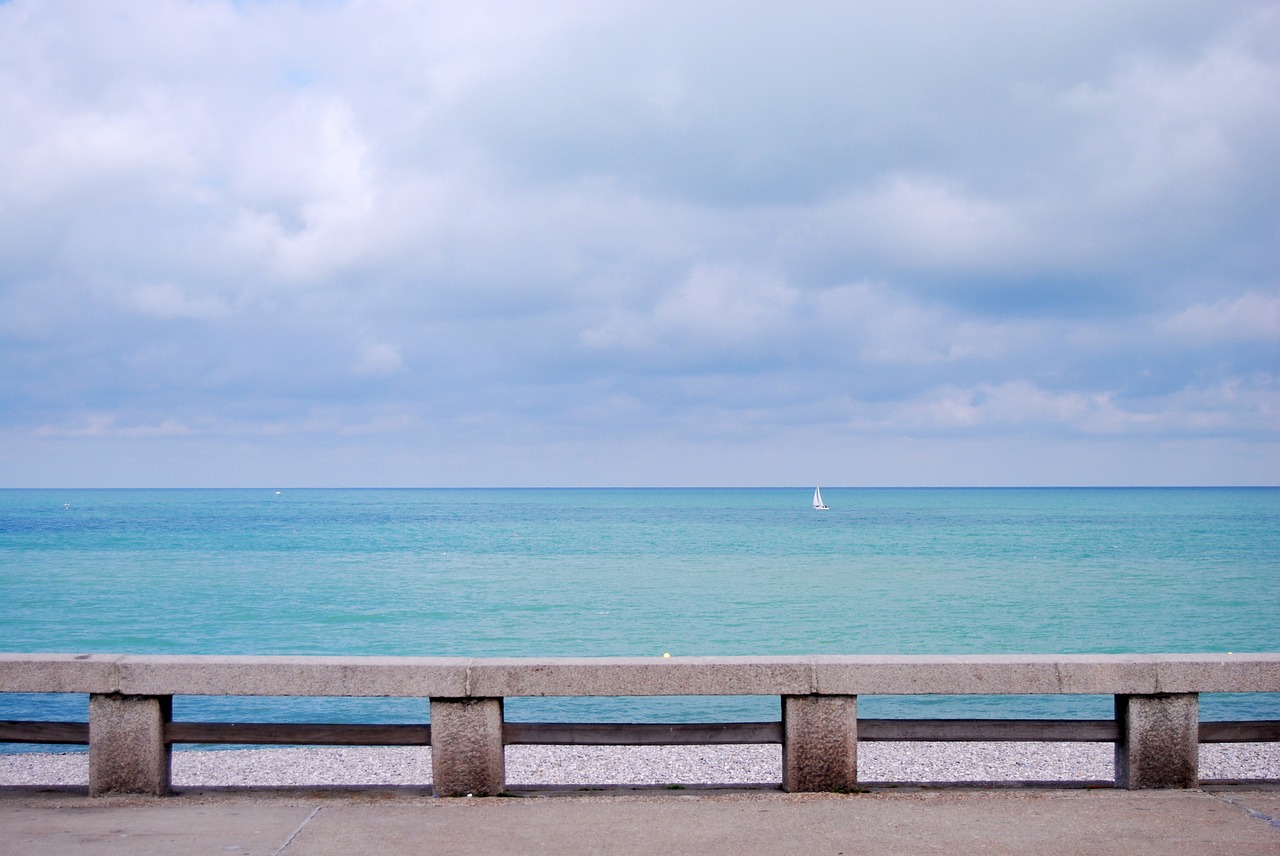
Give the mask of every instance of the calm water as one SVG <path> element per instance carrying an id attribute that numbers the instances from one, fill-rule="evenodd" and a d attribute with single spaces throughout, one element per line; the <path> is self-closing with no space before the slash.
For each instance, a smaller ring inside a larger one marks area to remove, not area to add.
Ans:
<path id="1" fill-rule="evenodd" d="M 68 652 L 538 656 L 860 653 L 1035 653 L 1279 651 L 1280 642 L 1280 489 L 823 489 L 830 512 L 812 511 L 810 488 L 743 490 L 284 490 L 0 491 L 0 650 Z M 512 700 L 508 718 L 699 719 L 707 716 L 776 719 L 777 700 Z M 273 701 L 180 699 L 178 717 L 423 720 L 425 703 L 414 701 Z M 1109 699 L 866 700 L 865 715 L 1108 715 Z M 83 718 L 84 698 L 40 699 L 0 695 L 0 718 Z M 1276 696 L 1204 698 L 1206 718 L 1280 718 Z"/>

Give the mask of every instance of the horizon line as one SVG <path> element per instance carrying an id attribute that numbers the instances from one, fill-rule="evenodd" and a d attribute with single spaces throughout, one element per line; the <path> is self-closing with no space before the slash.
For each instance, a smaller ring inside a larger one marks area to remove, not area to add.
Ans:
<path id="1" fill-rule="evenodd" d="M 33 490 L 228 490 L 261 491 L 344 490 L 594 490 L 808 490 L 814 484 L 793 484 L 789 485 L 447 485 L 387 486 L 365 485 L 253 485 L 195 486 L 158 485 L 138 486 L 0 486 L 0 491 Z M 1155 484 L 1045 485 L 847 485 L 818 483 L 816 487 L 825 487 L 829 490 L 1183 490 L 1206 489 L 1280 489 L 1278 484 L 1188 484 L 1166 485 Z"/>

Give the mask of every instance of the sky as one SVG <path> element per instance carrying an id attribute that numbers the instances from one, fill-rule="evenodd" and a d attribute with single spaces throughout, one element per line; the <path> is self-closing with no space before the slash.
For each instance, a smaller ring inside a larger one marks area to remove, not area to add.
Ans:
<path id="1" fill-rule="evenodd" d="M 1280 2 L 1134 0 L 884 2 L 357 0 L 0 0 L 0 487 L 1280 485 Z"/>

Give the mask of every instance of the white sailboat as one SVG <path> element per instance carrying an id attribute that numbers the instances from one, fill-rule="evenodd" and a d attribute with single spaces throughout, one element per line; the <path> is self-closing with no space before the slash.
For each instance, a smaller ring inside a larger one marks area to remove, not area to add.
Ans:
<path id="1" fill-rule="evenodd" d="M 819 487 L 815 487 L 815 492 L 813 498 L 813 508 L 816 510 L 829 510 L 829 508 L 823 501 Z"/>

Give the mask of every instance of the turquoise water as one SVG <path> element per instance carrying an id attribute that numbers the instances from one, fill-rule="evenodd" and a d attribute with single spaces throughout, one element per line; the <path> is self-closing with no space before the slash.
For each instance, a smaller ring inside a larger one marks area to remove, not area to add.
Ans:
<path id="1" fill-rule="evenodd" d="M 0 651 L 479 656 L 581 656 L 846 653 L 1036 653 L 1280 651 L 1280 489 L 822 489 L 831 511 L 813 512 L 808 489 L 444 490 L 0 490 Z M 777 718 L 777 699 L 694 700 L 515 700 L 509 718 Z M 348 719 L 422 720 L 422 703 L 404 701 L 242 701 L 180 700 L 179 716 L 295 716 Z M 1107 699 L 925 700 L 907 715 L 1060 715 L 1063 710 L 1106 716 Z M 1206 718 L 1280 718 L 1275 697 L 1205 697 Z M 83 701 L 0 696 L 0 718 L 41 717 Z M 867 699 L 865 715 L 893 715 L 910 709 L 901 700 Z"/>

